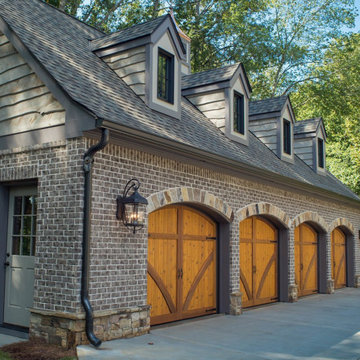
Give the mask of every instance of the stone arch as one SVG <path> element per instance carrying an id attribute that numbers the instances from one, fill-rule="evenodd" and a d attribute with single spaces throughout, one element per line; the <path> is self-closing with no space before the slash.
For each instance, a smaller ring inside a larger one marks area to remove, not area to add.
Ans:
<path id="1" fill-rule="evenodd" d="M 350 235 L 354 235 L 354 227 L 352 223 L 348 220 L 345 218 L 336 218 L 329 226 L 329 228 L 328 232 L 331 233 L 334 229 L 338 227 L 344 228 L 348 229 L 346 230 L 352 234 Z"/>
<path id="2" fill-rule="evenodd" d="M 289 295 L 289 284 L 288 280 L 289 276 L 289 266 L 288 262 L 289 256 L 289 230 L 291 226 L 291 219 L 284 211 L 272 204 L 264 202 L 254 203 L 240 209 L 236 213 L 236 226 L 239 228 L 241 221 L 253 216 L 261 216 L 270 220 L 274 224 L 278 231 L 279 240 L 278 267 L 279 276 L 278 281 L 279 301 L 286 302 L 290 300 Z M 240 239 L 240 234 L 238 234 L 238 238 Z"/>
<path id="3" fill-rule="evenodd" d="M 290 228 L 291 224 L 291 220 L 289 216 L 285 212 L 279 208 L 269 203 L 262 202 L 258 203 L 251 204 L 237 211 L 236 216 L 237 220 L 239 223 L 243 220 L 249 217 L 257 215 L 266 215 L 274 218 L 280 222 L 285 228 Z"/>
<path id="4" fill-rule="evenodd" d="M 219 198 L 205 190 L 187 187 L 177 187 L 158 192 L 149 196 L 147 199 L 148 200 L 147 211 L 149 213 L 154 211 L 157 209 L 167 205 L 179 203 L 189 203 L 200 204 L 203 206 L 211 209 L 220 215 L 224 218 L 231 223 L 234 217 L 232 208 Z"/>
<path id="5" fill-rule="evenodd" d="M 313 224 L 317 227 L 319 228 L 320 232 L 327 233 L 329 228 L 328 224 L 326 222 L 321 216 L 314 212 L 310 211 L 306 212 L 304 212 L 296 216 L 293 220 L 294 229 L 295 228 L 305 222 L 309 222 Z"/>

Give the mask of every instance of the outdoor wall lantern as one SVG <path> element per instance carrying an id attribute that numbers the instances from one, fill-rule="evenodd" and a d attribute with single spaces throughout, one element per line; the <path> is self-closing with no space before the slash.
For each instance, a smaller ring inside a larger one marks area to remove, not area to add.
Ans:
<path id="1" fill-rule="evenodd" d="M 117 198 L 117 209 L 116 216 L 118 220 L 122 220 L 123 223 L 126 227 L 133 228 L 133 232 L 135 235 L 136 230 L 142 228 L 144 224 L 144 212 L 145 206 L 149 203 L 146 199 L 137 192 L 140 186 L 140 182 L 135 177 L 127 182 L 122 197 L 120 194 Z"/>

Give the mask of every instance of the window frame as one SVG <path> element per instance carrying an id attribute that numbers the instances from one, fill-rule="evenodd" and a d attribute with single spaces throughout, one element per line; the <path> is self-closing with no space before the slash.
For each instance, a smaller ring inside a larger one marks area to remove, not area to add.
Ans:
<path id="1" fill-rule="evenodd" d="M 291 122 L 288 120 L 284 118 L 283 121 L 282 128 L 283 126 L 283 140 L 282 149 L 283 153 L 289 156 L 293 155 L 292 154 L 292 150 L 291 127 Z"/>
<path id="2" fill-rule="evenodd" d="M 245 134 L 245 100 L 244 95 L 236 91 L 234 91 L 233 98 L 233 131 L 236 133 L 244 136 Z M 238 101 L 240 101 L 240 105 L 238 105 Z"/>
<path id="3" fill-rule="evenodd" d="M 174 59 L 174 55 L 164 50 L 159 47 L 158 49 L 157 64 L 157 98 L 163 101 L 165 101 L 171 104 L 174 104 L 174 63 L 175 63 Z M 161 71 L 161 66 L 160 61 L 161 57 L 165 59 L 165 72 Z M 162 92 L 162 88 L 164 84 L 164 95 Z"/>
<path id="4" fill-rule="evenodd" d="M 318 167 L 321 169 L 325 169 L 325 157 L 324 144 L 324 140 L 321 138 L 317 138 L 317 151 L 318 163 Z"/>

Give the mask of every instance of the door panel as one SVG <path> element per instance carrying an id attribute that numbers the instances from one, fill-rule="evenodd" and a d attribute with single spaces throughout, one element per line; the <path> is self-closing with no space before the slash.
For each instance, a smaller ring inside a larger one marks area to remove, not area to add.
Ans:
<path id="1" fill-rule="evenodd" d="M 183 244 L 183 271 L 184 273 L 182 286 L 183 290 L 182 295 L 183 311 L 200 309 L 204 308 L 207 309 L 216 308 L 216 240 L 210 239 L 212 240 L 196 240 L 198 241 L 185 240 Z"/>
<path id="2" fill-rule="evenodd" d="M 294 244 L 295 258 L 295 280 L 298 287 L 298 296 L 304 296 L 318 292 L 318 234 L 313 228 L 306 224 L 301 224 L 294 230 L 295 240 Z"/>
<path id="3" fill-rule="evenodd" d="M 151 315 L 151 324 L 157 324 L 186 318 L 216 312 L 216 293 L 217 289 L 216 264 L 216 224 L 204 215 L 196 210 L 182 206 L 169 206 L 156 211 L 149 215 L 148 254 L 148 303 L 152 305 Z"/>
<path id="4" fill-rule="evenodd" d="M 148 244 L 148 302 L 153 304 L 150 315 L 153 316 L 175 313 L 176 296 L 177 292 L 176 287 L 176 278 L 177 264 L 176 260 L 177 246 L 177 239 L 149 239 Z"/>
<path id="5" fill-rule="evenodd" d="M 240 224 L 240 289 L 243 295 L 242 301 L 243 307 L 247 307 L 272 302 L 277 301 L 278 297 L 278 233 L 276 228 L 266 220 L 259 217 L 252 217 L 244 220 Z"/>
<path id="6" fill-rule="evenodd" d="M 332 277 L 334 280 L 334 285 L 335 289 L 346 287 L 347 283 L 346 282 L 347 275 L 346 270 L 347 267 L 346 262 L 346 237 L 344 233 L 339 229 L 334 229 L 331 235 L 332 245 Z"/>
<path id="7" fill-rule="evenodd" d="M 36 215 L 37 211 L 36 200 L 36 188 L 22 188 L 10 190 L 9 205 L 9 218 L 8 227 L 7 256 L 6 260 L 9 265 L 6 268 L 5 290 L 4 313 L 4 322 L 25 327 L 29 327 L 30 317 L 30 309 L 33 303 L 34 277 L 34 262 L 36 238 Z"/>

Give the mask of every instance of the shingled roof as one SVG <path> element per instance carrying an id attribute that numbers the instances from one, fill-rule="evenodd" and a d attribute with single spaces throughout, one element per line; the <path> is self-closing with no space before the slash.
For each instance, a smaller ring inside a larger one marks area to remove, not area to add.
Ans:
<path id="1" fill-rule="evenodd" d="M 219 68 L 191 74 L 182 76 L 182 89 L 185 89 L 202 86 L 219 82 L 230 80 L 239 66 L 239 64 L 234 64 Z"/>
<path id="2" fill-rule="evenodd" d="M 248 146 L 230 140 L 186 99 L 182 97 L 182 111 L 180 120 L 152 110 L 98 57 L 90 50 L 89 41 L 103 36 L 102 33 L 55 9 L 39 0 L 0 0 L 0 16 L 39 62 L 67 94 L 76 102 L 87 109 L 97 117 L 117 126 L 121 125 L 123 129 L 132 129 L 157 138 L 166 140 L 177 146 L 185 146 L 231 162 L 278 174 L 292 181 L 296 180 L 355 200 L 360 200 L 357 196 L 330 174 L 319 176 L 301 160 L 295 156 L 294 164 L 282 161 L 258 139 L 250 132 Z"/>
<path id="3" fill-rule="evenodd" d="M 98 50 L 103 49 L 110 46 L 114 44 L 118 44 L 133 40 L 144 36 L 151 35 L 169 15 L 163 15 L 153 20 L 132 26 L 128 28 L 122 29 L 118 31 L 108 35 L 104 35 L 103 37 L 96 39 L 91 42 L 91 46 L 92 50 Z"/>
<path id="4" fill-rule="evenodd" d="M 278 112 L 281 112 L 288 98 L 287 94 L 282 96 L 267 99 L 252 101 L 250 102 L 249 109 L 249 116 L 263 114 Z"/>
<path id="5" fill-rule="evenodd" d="M 302 135 L 314 133 L 314 135 L 315 135 L 320 125 L 323 121 L 321 117 L 317 117 L 319 118 L 308 119 L 300 121 L 295 122 L 294 131 L 294 135 L 300 136 Z"/>

